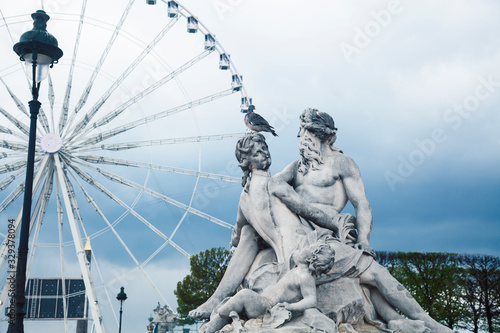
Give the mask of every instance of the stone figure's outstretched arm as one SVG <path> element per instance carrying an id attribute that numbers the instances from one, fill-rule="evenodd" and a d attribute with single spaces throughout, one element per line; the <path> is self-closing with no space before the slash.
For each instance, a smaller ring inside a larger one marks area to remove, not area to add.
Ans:
<path id="1" fill-rule="evenodd" d="M 280 172 L 271 178 L 280 182 L 286 183 L 290 185 L 294 185 L 293 184 L 297 170 L 299 161 L 294 161 L 287 166 Z"/>
<path id="2" fill-rule="evenodd" d="M 296 192 L 292 186 L 294 174 L 296 173 L 297 161 L 287 166 L 282 172 L 272 177 L 269 183 L 269 193 L 280 199 L 287 207 L 289 209 L 298 215 L 314 223 L 319 226 L 332 230 L 337 233 L 338 231 L 338 227 L 332 218 L 322 210 L 312 205 Z"/>
<path id="3" fill-rule="evenodd" d="M 356 226 L 358 233 L 357 247 L 364 250 L 371 251 L 369 244 L 372 227 L 372 212 L 366 195 L 364 186 L 359 169 L 355 162 L 349 156 L 344 156 L 341 165 L 341 176 L 346 193 L 355 210 L 356 216 Z"/>

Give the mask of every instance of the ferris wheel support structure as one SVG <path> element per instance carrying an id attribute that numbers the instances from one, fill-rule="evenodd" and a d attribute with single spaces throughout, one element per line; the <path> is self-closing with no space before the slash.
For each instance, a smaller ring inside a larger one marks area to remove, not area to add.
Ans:
<path id="1" fill-rule="evenodd" d="M 61 164 L 58 153 L 54 153 L 54 159 L 59 183 L 61 187 L 63 199 L 66 208 L 66 212 L 74 242 L 75 249 L 81 271 L 87 291 L 86 294 L 88 298 L 91 311 L 94 323 L 97 333 L 105 333 L 100 307 L 95 293 L 94 286 L 90 272 L 90 263 L 86 261 L 84 248 L 79 228 L 73 212 L 74 207 L 72 207 L 68 193 L 69 193 Z"/>

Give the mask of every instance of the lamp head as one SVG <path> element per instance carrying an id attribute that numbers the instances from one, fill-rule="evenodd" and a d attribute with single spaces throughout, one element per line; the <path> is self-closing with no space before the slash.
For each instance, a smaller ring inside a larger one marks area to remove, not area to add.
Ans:
<path id="1" fill-rule="evenodd" d="M 124 288 L 122 285 L 120 293 L 116 296 L 117 300 L 121 301 L 125 301 L 127 298 L 127 296 L 125 292 L 124 293 Z"/>
<path id="2" fill-rule="evenodd" d="M 39 10 L 31 15 L 34 21 L 33 25 L 33 29 L 22 34 L 19 42 L 14 45 L 13 49 L 20 58 L 20 59 L 26 63 L 28 76 L 33 80 L 32 65 L 36 60 L 37 70 L 35 74 L 37 83 L 47 77 L 48 69 L 62 57 L 63 52 L 58 46 L 57 39 L 46 30 L 46 23 L 50 18 L 43 10 Z"/>

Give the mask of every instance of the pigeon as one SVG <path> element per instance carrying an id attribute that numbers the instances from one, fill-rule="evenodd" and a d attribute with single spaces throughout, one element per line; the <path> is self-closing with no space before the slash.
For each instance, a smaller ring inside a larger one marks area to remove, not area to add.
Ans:
<path id="1" fill-rule="evenodd" d="M 246 126 L 252 131 L 258 132 L 262 132 L 263 131 L 272 133 L 273 136 L 278 136 L 274 130 L 274 127 L 269 124 L 263 117 L 252 111 L 256 108 L 255 107 L 254 105 L 250 105 L 248 109 L 248 111 L 245 115 L 244 120 Z"/>

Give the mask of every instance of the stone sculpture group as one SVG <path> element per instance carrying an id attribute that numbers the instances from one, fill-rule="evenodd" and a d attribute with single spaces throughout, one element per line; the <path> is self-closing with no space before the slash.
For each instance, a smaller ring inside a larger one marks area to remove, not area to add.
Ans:
<path id="1" fill-rule="evenodd" d="M 271 177 L 269 169 L 272 160 L 263 134 L 252 132 L 238 141 L 235 154 L 243 173 L 242 182 L 243 187 L 231 243 L 236 248 L 223 279 L 209 301 L 189 313 L 191 317 L 210 319 L 200 327 L 200 332 L 322 332 L 335 333 L 341 330 L 350 332 L 403 332 L 407 333 L 434 332 L 454 332 L 430 317 L 403 286 L 383 267 L 376 261 L 374 252 L 369 243 L 372 226 L 372 215 L 358 167 L 355 162 L 334 145 L 337 130 L 331 115 L 308 107 L 300 117 L 299 147 L 300 159 L 291 163 L 281 172 Z M 353 205 L 356 217 L 342 212 L 348 201 Z M 238 292 L 230 297 L 239 288 Z"/>
<path id="2" fill-rule="evenodd" d="M 173 332 L 174 329 L 177 323 L 177 314 L 174 314 L 172 310 L 165 304 L 162 308 L 159 301 L 157 307 L 152 311 L 156 314 L 152 321 L 153 325 L 157 328 L 155 332 L 160 333 Z"/>

